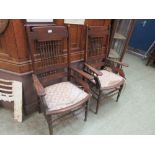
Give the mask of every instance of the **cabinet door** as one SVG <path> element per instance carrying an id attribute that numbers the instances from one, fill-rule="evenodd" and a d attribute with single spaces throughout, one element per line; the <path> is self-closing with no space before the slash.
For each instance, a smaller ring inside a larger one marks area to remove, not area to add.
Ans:
<path id="1" fill-rule="evenodd" d="M 122 20 L 115 20 L 113 26 L 112 34 L 111 36 L 110 49 L 109 58 L 114 59 L 121 61 L 122 61 L 123 58 L 126 51 L 127 45 L 128 47 L 128 42 L 130 38 L 134 24 L 134 20 L 130 19 L 124 19 Z"/>

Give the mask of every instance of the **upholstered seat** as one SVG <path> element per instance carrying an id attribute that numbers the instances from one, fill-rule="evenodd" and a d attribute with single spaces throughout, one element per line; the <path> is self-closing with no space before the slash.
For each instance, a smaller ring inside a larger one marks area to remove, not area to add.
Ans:
<path id="1" fill-rule="evenodd" d="M 102 71 L 102 76 L 98 76 L 99 80 L 101 84 L 101 88 L 104 89 L 108 89 L 116 87 L 118 87 L 124 83 L 125 82 L 124 78 L 112 72 L 105 70 L 100 70 L 101 73 Z"/>
<path id="2" fill-rule="evenodd" d="M 71 106 L 75 104 L 88 97 L 89 95 L 81 89 L 75 85 L 70 82 L 63 82 L 56 84 L 46 87 L 45 90 L 46 95 L 45 96 L 46 103 L 49 110 L 57 110 Z"/>

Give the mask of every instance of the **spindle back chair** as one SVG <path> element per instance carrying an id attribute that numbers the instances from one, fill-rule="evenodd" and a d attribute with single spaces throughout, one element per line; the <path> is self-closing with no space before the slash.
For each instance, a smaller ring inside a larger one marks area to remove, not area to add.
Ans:
<path id="1" fill-rule="evenodd" d="M 31 54 L 33 69 L 34 72 L 33 77 L 34 85 L 40 102 L 40 111 L 43 111 L 46 119 L 48 123 L 49 127 L 50 134 L 53 134 L 53 122 L 56 120 L 53 120 L 53 115 L 65 114 L 72 112 L 81 108 L 85 108 L 85 122 L 87 119 L 88 101 L 90 97 L 89 92 L 89 87 L 87 83 L 83 79 L 85 78 L 90 80 L 94 78 L 86 73 L 75 68 L 70 65 L 70 43 L 69 39 L 70 37 L 68 33 L 69 25 L 68 27 L 62 26 L 45 26 L 43 27 L 33 27 L 28 33 L 29 42 Z M 64 43 L 67 42 L 67 50 L 64 50 Z"/>
<path id="2" fill-rule="evenodd" d="M 109 46 L 110 28 L 106 26 L 87 26 L 86 31 L 86 42 L 84 56 L 84 66 L 83 70 L 94 77 L 94 80 L 89 80 L 90 87 L 94 97 L 97 101 L 96 111 L 95 113 L 97 114 L 99 107 L 99 103 L 101 99 L 101 97 L 103 98 L 107 96 L 111 96 L 117 94 L 117 101 L 118 101 L 124 82 L 124 78 L 121 77 L 113 73 L 120 73 L 119 71 L 120 66 L 128 66 L 124 64 L 124 63 L 108 59 L 109 50 Z"/>

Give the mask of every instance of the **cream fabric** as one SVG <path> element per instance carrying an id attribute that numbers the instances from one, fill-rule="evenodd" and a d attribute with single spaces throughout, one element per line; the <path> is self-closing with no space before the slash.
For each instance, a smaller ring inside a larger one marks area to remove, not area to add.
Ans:
<path id="1" fill-rule="evenodd" d="M 125 82 L 124 78 L 112 72 L 110 72 L 106 70 L 100 70 L 100 73 L 101 71 L 103 75 L 102 76 L 98 76 L 99 80 L 101 84 L 101 88 L 103 89 L 107 89 L 107 88 L 111 87 L 111 88 L 116 86 L 118 83 L 120 85 L 124 83 Z"/>
<path id="2" fill-rule="evenodd" d="M 0 88 L 1 91 L 11 92 L 11 94 L 4 93 L 0 92 L 0 100 L 5 101 L 12 102 L 13 100 L 14 104 L 14 119 L 18 121 L 18 122 L 22 122 L 23 113 L 22 112 L 23 103 L 22 98 L 22 83 L 18 81 L 14 81 L 8 80 L 0 79 L 1 82 L 9 82 L 12 84 L 8 85 L 7 85 L 0 83 L 0 86 L 11 87 L 11 89 L 10 90 L 2 88 Z"/>
<path id="3" fill-rule="evenodd" d="M 57 84 L 56 84 L 46 87 L 45 90 L 46 93 L 45 98 L 47 105 L 48 109 L 51 110 L 56 110 L 70 106 L 74 104 L 75 104 L 83 99 L 89 95 L 81 89 L 76 86 L 70 82 L 62 82 Z"/>

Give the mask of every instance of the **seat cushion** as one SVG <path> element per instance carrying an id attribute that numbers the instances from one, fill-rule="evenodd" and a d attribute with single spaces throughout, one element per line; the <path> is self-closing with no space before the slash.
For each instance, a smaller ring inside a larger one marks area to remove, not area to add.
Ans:
<path id="1" fill-rule="evenodd" d="M 104 89 L 108 89 L 118 87 L 124 83 L 125 81 L 126 80 L 122 77 L 112 72 L 106 71 L 108 70 L 99 70 L 101 71 L 103 75 L 102 76 L 98 76 L 99 80 L 101 84 L 101 88 Z"/>
<path id="2" fill-rule="evenodd" d="M 46 87 L 45 90 L 46 93 L 45 98 L 47 105 L 48 109 L 51 110 L 57 110 L 71 106 L 79 102 L 85 98 L 89 96 L 88 94 L 78 87 L 70 82 L 62 82 L 57 84 L 56 84 Z"/>

